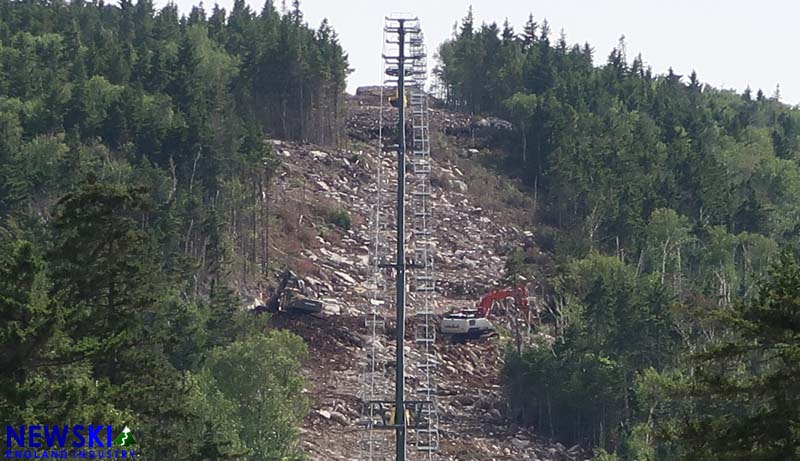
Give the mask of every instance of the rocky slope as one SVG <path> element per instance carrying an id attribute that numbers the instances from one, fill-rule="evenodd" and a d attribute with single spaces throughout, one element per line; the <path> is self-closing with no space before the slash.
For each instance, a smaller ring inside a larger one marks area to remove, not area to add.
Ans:
<path id="1" fill-rule="evenodd" d="M 367 307 L 365 281 L 368 274 L 369 214 L 375 195 L 375 170 L 380 160 L 386 168 L 393 168 L 393 154 L 379 155 L 375 146 L 380 120 L 375 92 L 367 90 L 348 100 L 347 143 L 342 149 L 324 149 L 310 145 L 273 141 L 274 150 L 284 159 L 275 190 L 280 191 L 272 202 L 274 218 L 272 244 L 278 260 L 302 274 L 326 304 L 323 317 L 273 316 L 271 326 L 293 330 L 309 344 L 310 358 L 305 370 L 312 409 L 302 428 L 302 443 L 312 459 L 325 460 L 360 459 L 357 444 L 361 429 L 358 425 L 360 374 L 366 338 L 363 315 Z M 437 248 L 437 273 L 440 311 L 472 305 L 487 288 L 500 282 L 506 255 L 516 247 L 532 251 L 531 205 L 514 184 L 491 174 L 482 164 L 488 157 L 500 155 L 493 146 L 492 137 L 507 127 L 495 121 L 475 120 L 434 108 L 430 111 L 434 163 L 432 182 Z M 533 435 L 529 429 L 518 428 L 506 418 L 499 376 L 504 350 L 499 337 L 456 345 L 440 337 L 434 347 L 438 362 L 441 445 L 438 460 L 585 460 L 579 446 L 568 449 Z M 350 215 L 351 227 L 337 220 L 343 209 Z M 391 132 L 391 120 L 383 129 Z"/>

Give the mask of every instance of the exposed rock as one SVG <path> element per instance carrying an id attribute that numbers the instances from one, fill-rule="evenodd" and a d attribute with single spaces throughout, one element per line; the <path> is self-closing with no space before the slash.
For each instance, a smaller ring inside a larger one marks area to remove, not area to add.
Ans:
<path id="1" fill-rule="evenodd" d="M 336 299 L 332 298 L 322 298 L 323 306 L 323 313 L 329 315 L 341 315 L 342 311 L 341 307 Z"/>
<path id="2" fill-rule="evenodd" d="M 511 439 L 511 443 L 517 450 L 521 450 L 526 447 L 530 445 L 531 442 L 528 440 L 520 439 L 515 437 Z"/>
<path id="3" fill-rule="evenodd" d="M 467 394 L 463 394 L 455 397 L 455 401 L 462 405 L 466 406 L 473 405 L 475 401 L 475 397 L 473 395 Z"/>
<path id="4" fill-rule="evenodd" d="M 493 409 L 489 410 L 488 415 L 489 416 L 491 420 L 497 421 L 502 420 L 502 415 L 500 411 L 496 409 Z"/>
<path id="5" fill-rule="evenodd" d="M 352 277 L 346 273 L 339 271 L 334 271 L 334 274 L 338 276 L 340 278 L 346 283 L 350 285 L 354 285 L 357 283 L 353 277 Z"/>
<path id="6" fill-rule="evenodd" d="M 449 183 L 451 188 L 461 193 L 466 193 L 468 189 L 467 185 L 464 181 L 460 180 L 450 180 Z"/>
<path id="7" fill-rule="evenodd" d="M 381 385 L 390 396 L 394 350 L 391 300 L 382 303 L 368 298 L 372 285 L 369 254 L 374 240 L 370 218 L 377 196 L 376 169 L 381 164 L 384 184 L 394 185 L 397 178 L 393 154 L 379 154 L 374 147 L 380 130 L 388 138 L 396 129 L 396 112 L 385 105 L 383 127 L 379 119 L 380 86 L 349 100 L 346 133 L 358 150 L 327 149 L 285 141 L 274 145 L 293 159 L 283 163 L 276 179 L 271 209 L 283 211 L 279 219 L 290 245 L 275 248 L 285 265 L 300 263 L 298 269 L 325 304 L 324 316 L 273 316 L 272 327 L 289 329 L 302 337 L 309 346 L 309 358 L 303 370 L 309 387 L 307 395 L 317 409 L 306 418 L 301 436 L 304 448 L 313 460 L 352 460 L 353 448 L 361 434 L 359 393 L 369 354 L 374 354 L 382 366 L 374 372 L 387 378 Z M 502 278 L 506 255 L 531 239 L 522 225 L 512 226 L 500 210 L 479 206 L 481 197 L 475 197 L 469 162 L 494 152 L 488 143 L 478 139 L 483 131 L 500 129 L 503 125 L 488 118 L 476 128 L 470 116 L 431 108 L 432 132 L 465 134 L 469 137 L 447 139 L 453 150 L 447 155 L 434 154 L 433 175 L 442 180 L 432 185 L 430 198 L 435 219 L 430 223 L 436 268 L 437 314 L 475 305 L 476 301 Z M 460 344 L 450 343 L 447 338 L 437 338 L 433 348 L 436 358 L 441 441 L 440 460 L 476 459 L 562 461 L 579 458 L 505 419 L 500 374 L 503 351 L 495 338 Z M 409 317 L 406 356 L 410 368 L 408 386 L 418 385 L 412 363 L 420 356 L 412 341 L 415 334 L 413 278 L 409 276 Z M 372 307 L 387 313 L 381 341 L 372 343 L 363 315 Z M 335 207 L 346 209 L 353 219 L 349 231 L 329 227 L 324 214 Z M 395 213 L 387 205 L 384 220 L 391 228 Z M 408 232 L 414 232 L 409 214 Z M 393 255 L 387 254 L 384 262 L 391 261 Z M 409 186 L 414 179 L 410 170 Z"/>
<path id="8" fill-rule="evenodd" d="M 348 426 L 350 425 L 350 421 L 349 420 L 345 415 L 341 413 L 336 411 L 332 411 L 331 413 L 330 411 L 330 419 L 344 426 Z"/>

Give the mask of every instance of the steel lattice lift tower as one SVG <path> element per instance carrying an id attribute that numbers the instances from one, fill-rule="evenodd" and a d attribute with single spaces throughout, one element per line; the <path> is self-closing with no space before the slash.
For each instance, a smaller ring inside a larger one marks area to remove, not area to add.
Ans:
<path id="1" fill-rule="evenodd" d="M 385 19 L 380 128 L 379 159 L 377 171 L 376 197 L 371 226 L 375 236 L 371 246 L 370 306 L 365 321 L 369 336 L 362 391 L 362 423 L 365 429 L 361 442 L 362 459 L 371 460 L 388 460 L 388 429 L 395 432 L 395 461 L 405 461 L 407 453 L 407 444 L 414 444 L 415 459 L 433 460 L 438 447 L 439 439 L 436 400 L 434 345 L 436 327 L 433 319 L 435 302 L 434 253 L 430 179 L 431 167 L 428 119 L 428 98 L 424 90 L 427 72 L 427 55 L 419 19 L 404 15 L 394 15 Z M 390 399 L 386 392 L 389 380 L 383 371 L 390 360 L 381 352 L 387 348 L 380 343 L 381 332 L 384 328 L 390 299 L 394 297 L 395 317 L 394 398 Z M 386 84 L 396 85 L 396 91 L 390 91 L 392 104 L 397 110 L 397 123 L 393 143 L 383 145 L 384 101 L 384 88 Z M 406 373 L 405 333 L 407 300 L 408 269 L 413 269 L 409 310 L 413 315 L 415 353 L 411 373 Z M 384 148 L 397 153 L 396 184 L 392 184 L 391 171 L 384 171 Z M 406 195 L 407 166 L 411 170 L 411 195 Z M 389 194 L 392 185 L 396 186 L 395 207 L 386 206 L 392 202 Z M 406 231 L 406 207 L 411 217 L 411 233 Z M 409 264 L 406 257 L 406 242 L 411 246 L 413 255 Z M 413 388 L 414 398 L 406 399 L 406 386 Z M 387 269 L 394 272 L 394 287 L 389 283 Z M 395 250 L 393 261 L 387 261 L 393 245 Z M 391 217 L 395 220 L 395 228 L 391 228 Z"/>

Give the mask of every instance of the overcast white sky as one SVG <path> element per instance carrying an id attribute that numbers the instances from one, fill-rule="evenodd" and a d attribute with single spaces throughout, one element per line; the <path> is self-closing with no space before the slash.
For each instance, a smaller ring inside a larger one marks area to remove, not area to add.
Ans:
<path id="1" fill-rule="evenodd" d="M 543 18 L 548 18 L 555 41 L 562 27 L 570 44 L 588 42 L 595 48 L 595 64 L 602 63 L 621 35 L 625 35 L 629 60 L 641 52 L 646 63 L 657 73 L 665 73 L 671 65 L 677 74 L 688 75 L 694 69 L 702 81 L 720 87 L 743 91 L 748 85 L 755 91 L 761 87 L 767 95 L 771 95 L 779 83 L 783 102 L 800 105 L 800 63 L 797 47 L 800 43 L 800 0 L 669 0 L 541 0 L 533 1 L 511 0 L 408 0 L 404 1 L 368 0 L 305 0 L 300 3 L 306 19 L 314 27 L 326 16 L 338 32 L 354 69 L 349 79 L 348 91 L 353 92 L 358 86 L 378 83 L 380 76 L 381 31 L 384 16 L 397 11 L 412 13 L 421 19 L 431 56 L 441 42 L 452 34 L 453 24 L 462 18 L 472 4 L 477 24 L 495 21 L 501 25 L 506 16 L 519 33 L 530 11 L 540 23 Z M 187 13 L 196 0 L 176 0 L 182 13 Z M 259 12 L 264 1 L 249 0 L 252 8 Z M 219 4 L 229 10 L 234 0 L 219 0 Z M 213 7 L 213 0 L 205 0 L 206 9 Z"/>

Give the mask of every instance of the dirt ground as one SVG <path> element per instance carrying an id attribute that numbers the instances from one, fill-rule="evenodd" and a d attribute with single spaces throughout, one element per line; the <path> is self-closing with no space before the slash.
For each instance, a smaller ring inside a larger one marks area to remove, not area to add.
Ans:
<path id="1" fill-rule="evenodd" d="M 312 409 L 303 422 L 300 441 L 312 460 L 365 460 L 358 445 L 365 432 L 360 420 L 362 380 L 369 340 L 364 321 L 368 303 L 366 286 L 370 237 L 370 210 L 375 197 L 374 174 L 377 163 L 382 161 L 391 177 L 392 159 L 379 156 L 373 145 L 379 130 L 378 109 L 369 95 L 348 100 L 347 145 L 340 149 L 326 149 L 302 144 L 274 141 L 272 146 L 283 159 L 283 170 L 277 181 L 282 194 L 275 198 L 274 209 L 278 218 L 273 233 L 276 254 L 307 280 L 311 289 L 326 305 L 323 314 L 316 316 L 273 315 L 270 327 L 291 330 L 307 341 L 310 356 L 303 370 Z M 434 152 L 432 199 L 436 221 L 432 231 L 437 241 L 437 313 L 473 305 L 488 288 L 497 285 L 502 277 L 505 258 L 515 248 L 535 251 L 528 204 L 517 199 L 515 207 L 491 196 L 516 190 L 511 182 L 487 179 L 485 169 L 478 166 L 481 156 L 503 155 L 492 148 L 491 136 L 476 138 L 471 117 L 432 109 L 432 131 L 436 131 L 438 152 Z M 435 460 L 487 460 L 582 461 L 588 458 L 579 447 L 567 447 L 535 435 L 532 428 L 519 428 L 508 419 L 500 378 L 506 339 L 499 336 L 458 343 L 439 336 L 434 344 L 440 439 L 440 447 Z M 380 341 L 387 375 L 392 376 L 394 345 L 390 324 Z M 339 229 L 327 222 L 325 217 L 338 208 L 347 210 L 353 220 L 351 229 Z M 385 433 L 386 447 L 374 460 L 393 459 L 394 433 Z M 407 357 L 415 355 L 412 329 L 407 327 Z M 410 445 L 408 459 L 423 459 Z"/>

